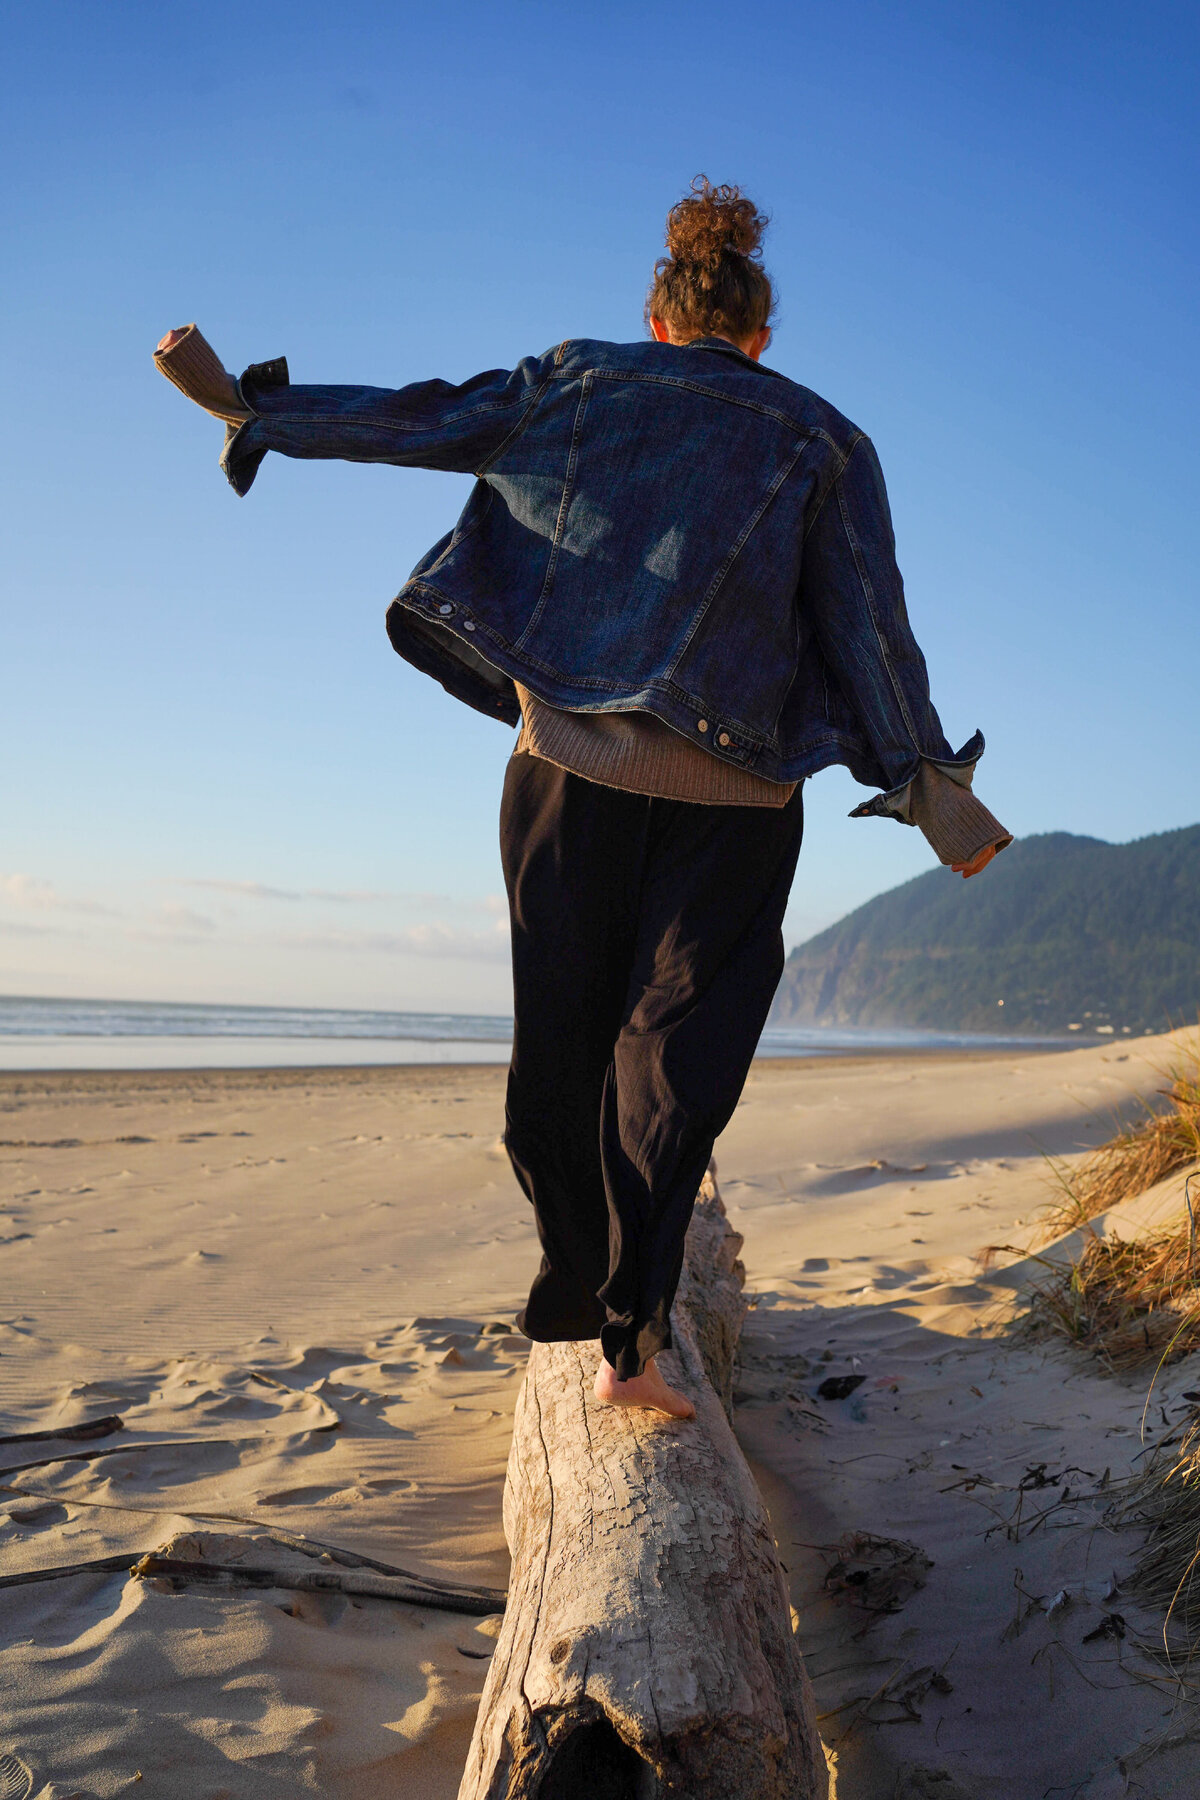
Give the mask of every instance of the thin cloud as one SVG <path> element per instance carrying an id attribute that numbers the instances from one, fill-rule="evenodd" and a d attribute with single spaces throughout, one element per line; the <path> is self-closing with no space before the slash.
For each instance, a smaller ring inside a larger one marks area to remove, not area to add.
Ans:
<path id="1" fill-rule="evenodd" d="M 90 899 L 65 896 L 59 893 L 51 882 L 20 872 L 0 877 L 0 894 L 11 903 L 23 908 L 40 911 L 58 910 L 100 916 L 114 917 L 121 916 L 112 908 Z"/>
<path id="2" fill-rule="evenodd" d="M 308 950 L 343 951 L 355 954 L 406 955 L 441 958 L 461 958 L 502 961 L 507 959 L 510 951 L 507 923 L 501 920 L 488 932 L 467 931 L 440 924 L 418 924 L 398 932 L 335 932 L 292 934 L 278 941 L 292 948 Z"/>
<path id="3" fill-rule="evenodd" d="M 443 893 L 407 890 L 340 890 L 320 888 L 291 889 L 256 881 L 242 881 L 211 878 L 178 878 L 173 885 L 216 892 L 243 899 L 290 902 L 312 901 L 339 904 L 382 904 L 418 907 L 454 908 L 467 911 L 480 911 L 493 916 L 507 914 L 507 903 L 503 895 L 489 894 L 479 899 L 455 898 Z"/>
<path id="4" fill-rule="evenodd" d="M 215 891 L 250 899 L 296 901 L 305 897 L 301 891 L 283 889 L 256 882 L 195 878 L 177 880 L 174 885 Z"/>
<path id="5" fill-rule="evenodd" d="M 187 907 L 169 904 L 160 907 L 152 917 L 150 935 L 193 939 L 210 935 L 217 930 L 216 921 Z M 137 936 L 145 936 L 146 932 L 138 932 Z"/>
<path id="6" fill-rule="evenodd" d="M 177 881 L 176 885 L 215 891 L 246 899 L 293 902 L 302 901 L 319 901 L 343 904 L 380 903 L 401 903 L 413 905 L 442 905 L 453 904 L 446 895 L 423 892 L 359 890 L 333 890 L 316 888 L 290 889 L 253 881 L 235 881 L 210 878 L 188 878 Z"/>

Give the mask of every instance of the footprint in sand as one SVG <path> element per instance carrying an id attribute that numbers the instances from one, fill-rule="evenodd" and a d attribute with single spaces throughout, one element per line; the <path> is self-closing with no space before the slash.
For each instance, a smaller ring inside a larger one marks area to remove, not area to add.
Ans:
<path id="1" fill-rule="evenodd" d="M 292 1505 L 301 1506 L 315 1506 L 343 1493 L 344 1489 L 326 1486 L 298 1486 L 258 1495 L 258 1504 L 284 1506 Z M 5 1799 L 0 1789 L 0 1800 Z"/>
<path id="2" fill-rule="evenodd" d="M 24 1530 L 35 1529 L 41 1530 L 64 1523 L 69 1518 L 66 1507 L 55 1501 L 35 1501 L 31 1503 L 16 1503 L 6 1506 L 5 1511 L 8 1520 Z M 0 1800 L 6 1800 L 5 1790 L 0 1784 Z"/>

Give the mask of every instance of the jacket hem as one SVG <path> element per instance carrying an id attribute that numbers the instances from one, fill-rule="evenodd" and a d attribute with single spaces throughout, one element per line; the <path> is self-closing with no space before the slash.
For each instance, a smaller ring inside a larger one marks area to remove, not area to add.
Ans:
<path id="1" fill-rule="evenodd" d="M 419 577 L 400 591 L 387 610 L 387 632 L 395 652 L 422 672 L 431 675 L 449 694 L 491 718 L 515 728 L 521 717 L 514 683 L 518 680 L 547 705 L 568 711 L 595 712 L 641 711 L 652 714 L 720 762 L 751 769 L 764 779 L 782 785 L 807 779 L 829 766 L 842 763 L 863 786 L 884 787 L 888 781 L 864 739 L 830 726 L 806 736 L 785 759 L 765 737 L 664 677 L 656 677 L 636 686 L 588 678 L 580 680 L 545 670 L 525 653 L 519 655 L 465 607 Z M 917 755 L 900 786 L 909 785 L 921 763 Z M 887 794 L 864 804 L 870 809 Z"/>

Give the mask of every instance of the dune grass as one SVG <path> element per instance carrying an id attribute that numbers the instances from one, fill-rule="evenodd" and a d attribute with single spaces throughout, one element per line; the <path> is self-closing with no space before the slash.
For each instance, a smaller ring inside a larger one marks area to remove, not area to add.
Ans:
<path id="1" fill-rule="evenodd" d="M 1164 1613 L 1163 1639 L 1169 1663 L 1174 1667 L 1177 1658 L 1192 1666 L 1200 1655 L 1200 1417 L 1194 1417 L 1172 1457 L 1162 1450 L 1153 1457 L 1143 1473 L 1129 1484 L 1116 1514 L 1120 1523 L 1142 1527 L 1147 1535 L 1128 1582 L 1129 1591 L 1145 1604 Z"/>
<path id="2" fill-rule="evenodd" d="M 1047 1239 L 1085 1227 L 1084 1247 L 1069 1263 L 1041 1257 L 1047 1274 L 1030 1289 L 1026 1326 L 1039 1333 L 1059 1335 L 1090 1352 L 1115 1371 L 1156 1360 L 1175 1362 L 1200 1346 L 1200 1283 L 1192 1189 L 1200 1200 L 1200 1179 L 1192 1173 L 1179 1186 L 1185 1213 L 1178 1225 L 1128 1240 L 1094 1230 L 1092 1220 L 1200 1161 L 1200 1032 L 1176 1047 L 1175 1061 L 1164 1071 L 1163 1110 L 1146 1109 L 1145 1116 L 1087 1155 L 1076 1166 L 1054 1165 L 1061 1196 L 1042 1221 Z"/>
<path id="3" fill-rule="evenodd" d="M 1151 1361 L 1175 1362 L 1200 1346 L 1200 1281 L 1194 1223 L 1190 1217 L 1178 1228 L 1127 1241 L 1111 1235 L 1090 1233 L 1079 1256 L 1065 1267 L 1046 1260 L 1047 1276 L 1031 1289 L 1027 1321 L 1032 1330 L 1060 1335 L 1095 1355 L 1113 1370 L 1133 1368 Z"/>
<path id="4" fill-rule="evenodd" d="M 1196 1211 L 1200 1196 L 1200 1116 L 1200 1032 L 1184 1042 L 1165 1074 L 1164 1108 L 1121 1130 L 1072 1169 L 1055 1168 L 1062 1196 L 1046 1218 L 1050 1236 L 1085 1227 L 1083 1250 L 1067 1266 L 1042 1257 L 1047 1274 L 1032 1290 L 1026 1324 L 1033 1329 L 1066 1337 L 1115 1371 L 1155 1364 L 1158 1370 L 1200 1348 L 1200 1264 Z M 1146 1527 L 1147 1536 L 1129 1584 L 1132 1594 L 1165 1614 L 1164 1636 L 1170 1666 L 1179 1649 L 1189 1666 L 1200 1654 L 1200 1392 L 1183 1396 L 1197 1408 L 1177 1447 L 1169 1440 L 1129 1484 L 1118 1509 L 1121 1520 Z M 1091 1222 L 1109 1209 L 1142 1194 L 1173 1174 L 1179 1174 L 1183 1213 L 1177 1225 L 1129 1240 L 1096 1231 Z"/>
<path id="5" fill-rule="evenodd" d="M 1144 1117 L 1116 1134 L 1072 1167 L 1057 1161 L 1051 1165 L 1061 1195 L 1046 1213 L 1043 1222 L 1046 1238 L 1053 1238 L 1082 1225 L 1123 1202 L 1144 1193 L 1166 1177 L 1200 1159 L 1200 1031 L 1177 1047 L 1175 1059 L 1163 1072 L 1167 1084 L 1159 1093 L 1168 1104 L 1160 1111 L 1147 1104 Z"/>

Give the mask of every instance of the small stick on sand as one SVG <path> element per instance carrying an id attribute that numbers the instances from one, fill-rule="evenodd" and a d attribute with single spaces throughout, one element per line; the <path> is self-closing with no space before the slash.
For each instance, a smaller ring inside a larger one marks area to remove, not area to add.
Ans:
<path id="1" fill-rule="evenodd" d="M 304 1592 L 329 1593 L 386 1599 L 442 1610 L 485 1616 L 498 1611 L 496 1591 L 488 1589 L 431 1590 L 406 1582 L 368 1572 L 311 1571 L 217 1563 L 168 1557 L 150 1552 L 135 1563 L 130 1572 L 137 1579 L 167 1578 L 181 1582 L 199 1582 L 258 1589 L 272 1587 Z"/>
<path id="2" fill-rule="evenodd" d="M 98 1450 L 69 1452 L 5 1467 L 0 1470 L 0 1482 L 12 1475 L 67 1462 L 98 1460 L 105 1457 L 164 1449 L 207 1448 L 219 1445 L 225 1446 L 264 1441 L 262 1435 L 251 1438 L 227 1439 L 223 1438 L 180 1440 L 155 1440 L 151 1442 L 128 1444 Z"/>
<path id="3" fill-rule="evenodd" d="M 252 1517 L 209 1511 L 195 1511 L 173 1506 L 156 1507 L 124 1505 L 109 1501 L 100 1502 L 75 1496 L 64 1496 L 0 1483 L 0 1493 L 7 1492 L 21 1497 L 101 1510 L 112 1510 L 152 1516 L 180 1517 L 203 1522 L 236 1523 L 252 1527 L 256 1533 L 284 1547 L 317 1558 L 329 1558 L 347 1568 L 364 1568 L 434 1590 L 454 1594 L 468 1592 L 492 1600 L 491 1611 L 503 1612 L 507 1601 L 506 1590 L 478 1587 L 465 1589 L 458 1584 L 422 1574 L 342 1547 L 301 1535 Z"/>
<path id="4" fill-rule="evenodd" d="M 130 1573 L 139 1553 L 126 1551 L 120 1554 L 88 1561 L 42 1569 L 28 1570 L 0 1577 L 0 1589 L 63 1578 L 83 1574 L 125 1571 Z"/>
<path id="5" fill-rule="evenodd" d="M 164 1557 L 155 1552 L 128 1552 L 78 1563 L 25 1571 L 0 1577 L 0 1589 L 87 1574 L 124 1572 L 137 1579 L 167 1578 L 179 1583 L 194 1582 L 253 1589 L 277 1588 L 295 1591 L 344 1594 L 349 1596 L 377 1598 L 484 1617 L 503 1610 L 505 1594 L 491 1589 L 427 1589 L 411 1583 L 371 1573 L 340 1573 L 332 1570 L 312 1571 L 221 1564 Z"/>
<path id="6" fill-rule="evenodd" d="M 0 1445 L 61 1440 L 81 1441 L 104 1437 L 124 1429 L 124 1421 L 119 1415 L 106 1415 L 74 1426 L 12 1434 L 0 1435 Z"/>

